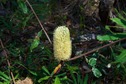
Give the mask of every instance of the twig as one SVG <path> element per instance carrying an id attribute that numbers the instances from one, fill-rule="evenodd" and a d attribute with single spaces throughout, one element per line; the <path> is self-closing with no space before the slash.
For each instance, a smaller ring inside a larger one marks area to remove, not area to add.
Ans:
<path id="1" fill-rule="evenodd" d="M 92 50 L 82 54 L 78 56 L 73 56 L 75 57 L 71 58 L 68 60 L 66 61 L 71 61 L 82 57 L 92 53 L 101 49 L 112 45 L 123 40 L 126 40 L 126 38 L 125 38 L 118 40 L 111 43 L 105 45 Z"/>
<path id="2" fill-rule="evenodd" d="M 0 43 L 4 53 L 7 61 L 7 63 L 9 67 L 10 68 L 11 67 L 10 62 L 9 62 L 7 53 L 3 44 L 2 40 L 0 38 Z M 14 84 L 16 84 L 13 73 L 10 69 L 10 71 L 10 73 Z"/>
<path id="3" fill-rule="evenodd" d="M 49 37 L 42 24 L 38 17 L 33 8 L 29 2 L 30 1 L 26 0 L 27 3 L 32 11 L 36 18 L 39 23 L 39 24 L 44 32 L 50 43 L 52 44 L 52 42 Z"/>

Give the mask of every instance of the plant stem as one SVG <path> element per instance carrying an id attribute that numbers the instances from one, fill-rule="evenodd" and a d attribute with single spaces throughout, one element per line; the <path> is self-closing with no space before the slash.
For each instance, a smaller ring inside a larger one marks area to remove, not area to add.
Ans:
<path id="1" fill-rule="evenodd" d="M 10 62 L 8 59 L 8 56 L 4 46 L 2 40 L 0 38 L 0 43 L 3 50 L 3 52 L 6 58 L 8 66 L 10 68 L 11 67 Z M 10 69 L 9 70 L 11 76 L 14 84 L 16 84 L 13 73 Z"/>

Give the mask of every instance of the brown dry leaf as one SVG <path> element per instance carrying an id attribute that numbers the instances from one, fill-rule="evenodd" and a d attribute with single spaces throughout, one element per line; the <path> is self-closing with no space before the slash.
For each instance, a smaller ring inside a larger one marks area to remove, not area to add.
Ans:
<path id="1" fill-rule="evenodd" d="M 68 27 L 72 25 L 71 20 L 69 20 L 66 22 L 67 26 Z"/>
<path id="2" fill-rule="evenodd" d="M 33 84 L 32 79 L 31 79 L 27 77 L 23 80 L 19 80 L 15 83 L 18 84 Z"/>

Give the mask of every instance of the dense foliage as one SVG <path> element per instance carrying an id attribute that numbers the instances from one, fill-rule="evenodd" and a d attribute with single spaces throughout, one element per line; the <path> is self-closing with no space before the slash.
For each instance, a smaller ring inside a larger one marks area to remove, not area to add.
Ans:
<path id="1" fill-rule="evenodd" d="M 11 84 L 15 83 L 20 84 L 16 82 L 18 81 L 22 82 L 28 80 L 33 82 L 35 84 L 98 84 L 126 84 L 126 20 L 125 0 L 113 0 L 113 2 L 109 3 L 112 0 L 103 0 L 103 2 L 99 0 L 28 0 L 1 0 L 0 3 L 0 84 Z M 53 33 L 55 28 L 64 25 L 68 27 L 70 31 L 71 38 L 72 44 L 72 54 L 70 59 L 66 61 L 59 63 L 54 57 L 52 41 L 53 43 Z"/>

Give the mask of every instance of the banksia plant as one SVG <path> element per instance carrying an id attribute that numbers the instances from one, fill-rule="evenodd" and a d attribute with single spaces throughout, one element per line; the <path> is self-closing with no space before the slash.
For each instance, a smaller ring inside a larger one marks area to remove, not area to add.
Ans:
<path id="1" fill-rule="evenodd" d="M 55 59 L 59 61 L 64 61 L 69 59 L 71 55 L 72 45 L 71 46 L 70 34 L 69 29 L 65 26 L 59 26 L 59 27 L 55 29 L 53 37 L 53 41 L 54 55 Z"/>

